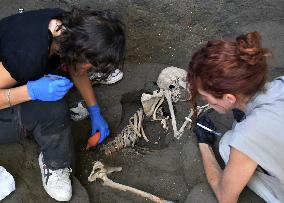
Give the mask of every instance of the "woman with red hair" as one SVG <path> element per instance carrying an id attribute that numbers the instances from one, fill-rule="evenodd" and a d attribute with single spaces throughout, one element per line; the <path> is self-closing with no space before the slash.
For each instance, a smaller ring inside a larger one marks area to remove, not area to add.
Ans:
<path id="1" fill-rule="evenodd" d="M 194 54 L 189 65 L 188 76 L 188 81 L 192 97 L 191 100 L 192 104 L 196 106 L 196 98 L 199 96 L 210 104 L 211 107 L 220 113 L 226 113 L 231 110 L 236 109 L 244 112 L 244 116 L 233 125 L 232 129 L 225 133 L 219 144 L 219 152 L 226 164 L 224 170 L 221 169 L 217 162 L 211 147 L 215 139 L 214 135 L 198 127 L 194 128 L 200 150 L 207 178 L 219 202 L 231 203 L 237 201 L 241 192 L 246 185 L 266 201 L 269 202 L 284 202 L 284 161 L 282 157 L 284 151 L 284 77 L 277 78 L 271 82 L 266 82 L 268 69 L 266 62 L 267 51 L 261 47 L 260 36 L 257 32 L 253 32 L 237 37 L 235 41 L 230 41 L 220 40 L 210 41 L 203 47 Z M 214 126 L 210 119 L 202 117 L 196 121 L 214 129 Z"/>

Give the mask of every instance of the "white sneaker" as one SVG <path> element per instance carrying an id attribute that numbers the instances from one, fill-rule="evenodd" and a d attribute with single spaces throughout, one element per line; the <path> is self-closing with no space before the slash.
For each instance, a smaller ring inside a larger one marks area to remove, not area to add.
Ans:
<path id="1" fill-rule="evenodd" d="M 53 198 L 58 201 L 68 201 L 71 199 L 72 195 L 72 187 L 71 183 L 70 176 L 71 169 L 67 168 L 62 169 L 54 170 L 49 169 L 43 162 L 43 157 L 42 153 L 40 153 L 39 158 L 39 164 L 42 176 L 42 181 L 44 188 L 49 195 Z"/>
<path id="2" fill-rule="evenodd" d="M 105 84 L 110 85 L 108 84 L 113 84 L 119 81 L 123 78 L 123 72 L 121 70 L 117 69 L 115 69 L 112 73 L 111 72 L 107 78 L 103 79 L 104 74 L 102 73 L 97 73 L 92 70 L 94 69 L 90 69 L 88 72 L 88 76 L 89 78 L 92 82 L 92 84 Z"/>
<path id="3" fill-rule="evenodd" d="M 1 187 L 0 194 L 0 201 L 10 194 L 12 192 L 15 190 L 15 181 L 12 175 L 8 172 L 7 171 L 4 167 L 0 166 L 0 189 Z"/>
<path id="4" fill-rule="evenodd" d="M 89 113 L 86 107 L 83 105 L 84 101 L 79 101 L 79 102 L 74 104 L 70 107 L 69 108 L 71 116 L 71 119 L 76 122 L 79 121 L 86 119 L 89 115 Z"/>

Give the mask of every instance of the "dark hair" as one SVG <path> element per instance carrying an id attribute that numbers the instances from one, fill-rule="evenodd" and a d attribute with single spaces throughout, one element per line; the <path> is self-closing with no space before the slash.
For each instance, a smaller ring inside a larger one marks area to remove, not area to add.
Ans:
<path id="1" fill-rule="evenodd" d="M 193 55 L 189 65 L 187 78 L 192 98 L 191 100 L 194 106 L 196 106 L 197 86 L 197 82 L 199 79 L 202 89 L 208 92 L 217 98 L 222 98 L 223 95 L 228 93 L 237 96 L 241 95 L 250 97 L 263 88 L 266 81 L 268 67 L 267 69 L 266 57 L 268 53 L 266 50 L 261 47 L 261 39 L 260 34 L 256 32 L 252 32 L 245 35 L 242 35 L 236 38 L 236 41 L 232 41 L 218 40 L 210 41 L 202 48 L 196 52 Z"/>
<path id="2" fill-rule="evenodd" d="M 110 73 L 115 68 L 123 65 L 125 50 L 125 26 L 111 11 L 94 11 L 89 9 L 83 10 L 75 8 L 68 12 L 63 13 L 61 21 L 63 22 L 60 28 L 64 29 L 61 35 L 55 38 L 56 43 L 59 45 L 59 53 L 64 64 L 75 69 L 78 63 L 84 63 L 88 62 L 92 64 L 97 72 Z"/>

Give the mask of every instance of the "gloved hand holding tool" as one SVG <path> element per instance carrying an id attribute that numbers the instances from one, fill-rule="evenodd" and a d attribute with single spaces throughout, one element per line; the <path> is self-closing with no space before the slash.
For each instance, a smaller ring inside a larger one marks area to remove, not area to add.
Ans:
<path id="1" fill-rule="evenodd" d="M 100 138 L 100 134 L 101 133 L 97 132 L 94 134 L 90 136 L 92 137 L 89 137 L 86 147 L 86 150 L 88 150 L 92 147 L 95 147 L 97 145 Z"/>
<path id="2" fill-rule="evenodd" d="M 49 74 L 37 80 L 33 81 L 28 81 L 27 85 L 28 91 L 29 94 L 32 100 L 51 101 L 56 101 L 62 99 L 64 96 L 73 85 L 73 84 L 70 80 L 65 77 Z"/>
<path id="3" fill-rule="evenodd" d="M 208 146 L 212 146 L 214 143 L 216 139 L 216 135 L 220 134 L 216 132 L 217 129 L 213 123 L 207 115 L 205 115 L 207 114 L 203 115 L 197 120 L 197 124 L 193 130 L 193 131 L 196 135 L 198 144 L 199 143 L 204 143 L 210 145 Z M 207 130 L 207 129 L 211 130 L 211 132 Z M 199 127 L 202 126 L 204 127 Z"/>
<path id="4" fill-rule="evenodd" d="M 88 111 L 90 115 L 92 127 L 92 131 L 91 135 L 94 136 L 94 135 L 99 136 L 98 144 L 100 144 L 109 134 L 110 133 L 108 124 L 107 123 L 101 114 L 100 109 L 98 105 L 88 106 Z M 99 132 L 99 135 L 95 133 Z"/>

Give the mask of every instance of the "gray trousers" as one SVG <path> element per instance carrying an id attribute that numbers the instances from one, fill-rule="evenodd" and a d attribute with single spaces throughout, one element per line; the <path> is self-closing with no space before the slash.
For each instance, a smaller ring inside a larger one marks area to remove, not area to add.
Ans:
<path id="1" fill-rule="evenodd" d="M 279 186 L 279 182 L 276 178 L 258 170 L 257 169 L 255 173 L 252 177 L 247 186 L 259 196 L 269 203 L 279 203 L 284 202 L 284 194 L 283 189 Z M 231 137 L 231 131 L 227 131 L 220 141 L 219 146 L 219 152 L 222 158 L 227 165 L 227 161 L 228 163 L 230 152 L 230 147 L 229 145 Z"/>
<path id="2" fill-rule="evenodd" d="M 9 108 L 0 110 L 0 144 L 16 142 L 23 138 L 28 134 L 32 134 L 39 145 L 44 158 L 44 162 L 47 166 L 49 168 L 53 170 L 69 167 L 72 165 L 73 157 L 73 145 L 71 133 L 71 124 L 68 106 L 64 100 L 61 100 L 53 102 L 33 101 L 26 102 Z"/>

